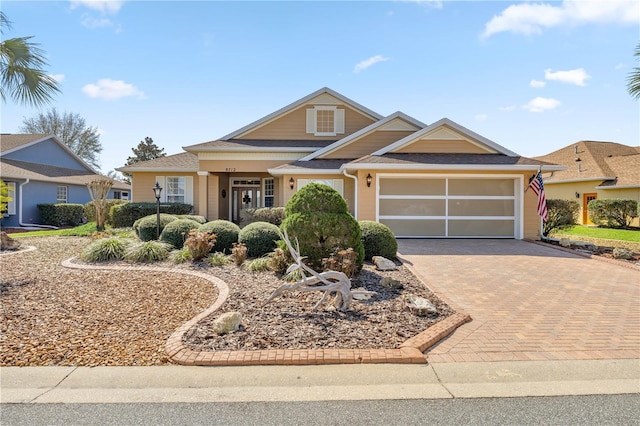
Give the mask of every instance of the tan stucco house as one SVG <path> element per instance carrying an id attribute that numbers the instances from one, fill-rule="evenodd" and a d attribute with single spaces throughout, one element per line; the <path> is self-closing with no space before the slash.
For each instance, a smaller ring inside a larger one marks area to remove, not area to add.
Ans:
<path id="1" fill-rule="evenodd" d="M 132 174 L 133 201 L 155 201 L 152 188 L 157 180 L 163 188 L 162 200 L 193 203 L 196 213 L 214 219 L 238 220 L 243 209 L 267 206 L 283 206 L 296 191 L 311 182 L 321 182 L 334 188 L 343 195 L 353 215 L 359 220 L 374 220 L 388 225 L 398 237 L 470 238 L 539 238 L 540 219 L 536 211 L 536 194 L 526 190 L 530 178 L 538 171 L 557 171 L 564 168 L 547 162 L 523 157 L 446 118 L 427 125 L 398 111 L 385 117 L 328 88 L 322 88 L 252 123 L 216 140 L 183 147 L 185 152 L 117 169 Z"/>
<path id="2" fill-rule="evenodd" d="M 595 199 L 624 199 L 640 201 L 640 147 L 634 147 L 612 142 L 586 141 L 580 141 L 546 155 L 535 158 L 541 161 L 554 163 L 566 166 L 566 170 L 556 170 L 543 174 L 547 199 L 558 199 L 575 200 L 580 204 L 579 223 L 590 224 L 587 207 L 588 202 Z M 636 218 L 635 225 L 639 224 Z"/>

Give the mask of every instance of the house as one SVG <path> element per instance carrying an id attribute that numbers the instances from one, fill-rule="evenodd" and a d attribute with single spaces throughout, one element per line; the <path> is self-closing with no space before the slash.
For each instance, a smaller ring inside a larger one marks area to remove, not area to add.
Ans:
<path id="1" fill-rule="evenodd" d="M 352 214 L 359 220 L 374 220 L 388 225 L 398 237 L 425 237 L 448 238 L 478 237 L 495 238 L 539 238 L 540 219 L 537 213 L 537 199 L 533 191 L 525 191 L 530 178 L 541 168 L 546 171 L 562 170 L 561 166 L 523 157 L 446 118 L 427 125 L 401 112 L 383 116 L 328 88 L 322 88 L 262 118 L 218 139 L 185 147 L 182 153 L 122 167 L 117 170 L 132 174 L 133 201 L 155 201 L 152 188 L 157 181 L 163 188 L 162 201 L 193 203 L 196 213 L 211 219 L 225 219 L 237 222 L 243 209 L 267 206 L 283 206 L 296 191 L 311 182 L 320 182 L 331 186 L 343 195 Z"/>
<path id="2" fill-rule="evenodd" d="M 566 166 L 566 170 L 552 171 L 544 175 L 545 192 L 547 199 L 558 199 L 575 200 L 580 204 L 579 223 L 590 224 L 587 207 L 588 202 L 595 199 L 626 199 L 640 201 L 640 147 L 634 147 L 612 142 L 586 141 L 580 141 L 546 155 L 535 158 L 541 161 L 550 162 Z M 638 225 L 637 218 L 634 225 Z"/>
<path id="3" fill-rule="evenodd" d="M 0 223 L 4 228 L 37 225 L 40 219 L 37 205 L 41 203 L 69 203 L 84 204 L 92 200 L 85 184 L 101 176 L 88 165 L 55 136 L 39 134 L 0 134 L 0 177 L 8 186 L 12 200 L 8 205 L 8 210 Z M 109 194 L 109 198 L 130 199 L 131 186 L 113 179 L 114 184 Z"/>

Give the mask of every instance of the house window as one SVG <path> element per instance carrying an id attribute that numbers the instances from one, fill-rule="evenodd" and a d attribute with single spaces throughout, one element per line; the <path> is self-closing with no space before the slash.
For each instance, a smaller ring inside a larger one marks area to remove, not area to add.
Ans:
<path id="1" fill-rule="evenodd" d="M 166 180 L 166 201 L 170 203 L 185 203 L 185 194 L 186 186 L 185 177 L 167 177 Z"/>
<path id="2" fill-rule="evenodd" d="M 264 179 L 264 207 L 273 207 L 274 205 L 274 181 L 273 177 L 268 179 Z"/>
<path id="3" fill-rule="evenodd" d="M 67 203 L 68 197 L 68 187 L 66 186 L 57 186 L 57 193 L 56 202 L 59 203 Z"/>
<path id="4" fill-rule="evenodd" d="M 307 109 L 307 116 L 306 133 L 313 134 L 316 136 L 332 136 L 345 133 L 344 124 L 345 110 L 332 106 L 316 106 L 312 109 Z"/>
<path id="5" fill-rule="evenodd" d="M 7 210 L 5 214 L 8 215 L 15 215 L 16 213 L 16 183 L 14 182 L 6 182 L 7 188 L 8 186 L 8 191 L 7 195 L 10 200 L 7 203 Z"/>
<path id="6" fill-rule="evenodd" d="M 297 190 L 299 190 L 305 186 L 311 183 L 315 183 L 322 184 L 329 186 L 334 189 L 340 193 L 340 195 L 344 197 L 344 183 L 342 179 L 297 179 Z"/>
<path id="7" fill-rule="evenodd" d="M 128 192 L 118 191 L 114 191 L 114 195 L 113 198 L 116 199 L 120 199 L 127 200 L 128 198 Z"/>

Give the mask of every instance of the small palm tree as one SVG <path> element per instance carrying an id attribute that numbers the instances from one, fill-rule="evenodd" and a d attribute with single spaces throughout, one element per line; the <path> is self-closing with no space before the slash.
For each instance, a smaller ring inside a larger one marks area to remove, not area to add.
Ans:
<path id="1" fill-rule="evenodd" d="M 630 95 L 636 99 L 640 99 L 640 67 L 635 67 L 629 74 L 627 81 L 627 87 Z M 638 61 L 640 61 L 640 42 L 636 47 L 634 55 L 638 58 Z"/>
<path id="2" fill-rule="evenodd" d="M 53 99 L 53 95 L 60 92 L 57 81 L 46 74 L 43 69 L 47 64 L 44 51 L 36 44 L 29 41 L 32 37 L 28 36 L 8 39 L 0 41 L 0 95 L 3 102 L 9 97 L 17 103 L 37 107 L 45 105 Z M 0 34 L 5 28 L 11 28 L 11 24 L 4 13 L 0 12 Z"/>

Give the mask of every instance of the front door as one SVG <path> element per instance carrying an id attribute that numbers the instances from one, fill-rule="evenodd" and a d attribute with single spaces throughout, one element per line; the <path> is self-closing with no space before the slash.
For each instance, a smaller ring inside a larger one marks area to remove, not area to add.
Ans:
<path id="1" fill-rule="evenodd" d="M 588 203 L 593 200 L 597 199 L 597 193 L 586 193 L 584 194 L 583 195 L 583 218 L 582 223 L 585 225 L 592 225 L 593 223 L 590 219 L 588 213 Z"/>
<path id="2" fill-rule="evenodd" d="M 232 221 L 235 223 L 239 223 L 241 218 L 241 214 L 243 210 L 259 207 L 260 193 L 260 187 L 232 187 Z"/>

